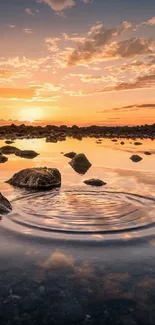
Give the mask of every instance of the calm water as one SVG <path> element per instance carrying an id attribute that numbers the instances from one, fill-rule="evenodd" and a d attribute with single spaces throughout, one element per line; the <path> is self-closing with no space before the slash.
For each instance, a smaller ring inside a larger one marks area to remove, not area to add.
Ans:
<path id="1" fill-rule="evenodd" d="M 142 146 L 135 146 L 131 140 L 124 140 L 124 146 L 104 138 L 101 144 L 96 144 L 96 139 L 85 139 L 81 141 L 70 139 L 56 144 L 46 143 L 44 139 L 37 140 L 18 140 L 14 145 L 20 149 L 33 149 L 41 155 L 32 160 L 23 159 L 10 154 L 8 162 L 0 165 L 0 176 L 1 192 L 12 202 L 13 210 L 8 216 L 2 217 L 0 225 L 0 270 L 1 292 L 0 297 L 7 296 L 5 305 L 0 313 L 1 324 L 13 324 L 12 318 L 16 324 L 34 324 L 34 320 L 39 324 L 93 324 L 155 324 L 155 315 L 154 311 L 155 303 L 155 199 L 155 141 L 144 140 Z M 14 188 L 4 182 L 16 172 L 24 168 L 38 166 L 57 167 L 62 175 L 62 185 L 60 189 L 37 193 Z M 80 175 L 75 172 L 68 163 L 69 159 L 62 154 L 71 151 L 86 154 L 92 165 L 85 175 Z M 101 179 L 107 183 L 103 188 L 96 188 L 85 185 L 83 181 L 92 177 Z M 137 164 L 128 159 L 134 153 L 142 156 L 143 160 Z M 143 153 L 149 151 L 153 154 L 149 157 Z M 4 141 L 0 141 L 0 146 L 4 145 Z M 11 316 L 8 316 L 8 308 Z"/>

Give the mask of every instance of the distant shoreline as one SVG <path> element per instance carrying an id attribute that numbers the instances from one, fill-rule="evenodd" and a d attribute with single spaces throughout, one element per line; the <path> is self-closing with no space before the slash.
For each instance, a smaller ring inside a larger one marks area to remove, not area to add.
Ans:
<path id="1" fill-rule="evenodd" d="M 151 125 L 131 126 L 98 126 L 94 125 L 86 127 L 79 127 L 74 124 L 71 128 L 65 125 L 58 126 L 52 125 L 47 125 L 46 127 L 40 126 L 35 126 L 22 124 L 18 126 L 14 124 L 2 126 L 0 126 L 0 139 L 12 139 L 10 140 L 23 139 L 46 138 L 47 142 L 65 141 L 66 138 L 69 137 L 81 140 L 86 137 L 103 138 L 125 138 L 134 139 L 138 138 L 145 139 L 150 139 L 155 140 L 155 123 Z"/>

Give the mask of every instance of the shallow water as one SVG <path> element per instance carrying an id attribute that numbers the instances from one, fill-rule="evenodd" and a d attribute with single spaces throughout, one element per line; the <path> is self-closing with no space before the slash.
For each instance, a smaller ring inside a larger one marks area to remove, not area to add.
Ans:
<path id="1" fill-rule="evenodd" d="M 8 162 L 0 165 L 0 177 L 1 191 L 12 202 L 13 210 L 9 215 L 2 217 L 0 225 L 0 256 L 1 260 L 0 267 L 3 286 L 7 292 L 7 308 L 11 308 L 11 314 L 17 312 L 20 324 L 26 322 L 34 323 L 39 312 L 40 304 L 44 302 L 47 312 L 43 309 L 37 324 L 69 324 L 103 324 L 125 324 L 129 321 L 138 324 L 155 324 L 155 316 L 153 311 L 155 306 L 154 296 L 155 292 L 154 250 L 155 240 L 155 142 L 150 140 L 143 140 L 141 146 L 135 146 L 133 140 L 124 140 L 125 144 L 120 146 L 121 140 L 116 143 L 104 138 L 101 144 L 96 144 L 96 139 L 85 139 L 81 141 L 70 139 L 56 144 L 46 143 L 44 138 L 37 140 L 17 140 L 15 146 L 21 149 L 33 149 L 41 154 L 34 159 L 29 160 L 10 155 Z M 60 189 L 37 193 L 14 188 L 4 182 L 21 169 L 36 166 L 57 167 L 62 175 L 62 185 Z M 85 175 L 78 175 L 69 164 L 70 159 L 63 156 L 62 152 L 70 152 L 68 151 L 84 152 L 93 165 Z M 92 187 L 84 184 L 83 181 L 92 177 L 101 179 L 108 184 L 100 188 Z M 143 160 L 137 164 L 128 159 L 134 153 L 142 156 Z M 12 324 L 10 318 L 4 318 L 4 312 L 0 312 L 1 324 Z M 24 310 L 25 298 L 30 305 L 37 304 L 33 310 Z M 24 291 L 17 294 L 17 287 L 24 287 Z M 30 319 L 25 319 L 24 313 L 30 313 Z M 149 157 L 143 153 L 149 151 L 153 154 Z M 4 141 L 0 141 L 0 146 L 4 145 Z M 49 288 L 52 293 L 47 295 Z M 15 292 L 11 289 L 15 287 Z"/>

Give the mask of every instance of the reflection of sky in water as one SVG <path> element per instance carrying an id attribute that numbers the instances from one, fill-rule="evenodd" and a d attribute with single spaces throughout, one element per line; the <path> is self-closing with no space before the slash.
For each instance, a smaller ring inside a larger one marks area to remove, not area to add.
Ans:
<path id="1" fill-rule="evenodd" d="M 150 224 L 154 222 L 154 201 L 149 199 L 149 197 L 155 197 L 155 189 L 154 185 L 155 173 L 155 153 L 148 157 L 143 153 L 146 151 L 155 152 L 155 143 L 151 140 L 144 140 L 140 148 L 134 145 L 134 141 L 128 140 L 124 140 L 125 146 L 120 145 L 121 139 L 115 144 L 109 139 L 103 139 L 102 144 L 96 144 L 96 139 L 91 139 L 87 138 L 80 141 L 71 138 L 66 141 L 55 143 L 46 143 L 44 139 L 17 140 L 14 145 L 21 149 L 33 149 L 41 154 L 33 160 L 29 160 L 10 155 L 7 163 L 1 165 L 1 171 L 0 175 L 2 182 L 11 177 L 14 173 L 24 168 L 37 166 L 57 167 L 60 171 L 62 175 L 62 186 L 60 191 L 29 195 L 23 190 L 18 189 L 1 182 L 1 186 L 4 192 L 10 200 L 13 200 L 13 213 L 8 217 L 21 226 L 30 226 L 24 230 L 24 234 L 33 234 L 35 227 L 43 230 L 50 229 L 63 231 L 92 233 L 92 238 L 98 238 L 96 232 L 113 231 L 136 228 Z M 92 164 L 92 166 L 85 175 L 80 175 L 73 170 L 69 164 L 69 159 L 63 156 L 62 152 L 68 152 L 73 151 L 80 153 L 85 153 Z M 100 178 L 108 184 L 101 188 L 93 188 L 84 184 L 83 180 L 94 177 Z M 141 150 L 142 161 L 138 163 L 134 163 L 129 159 L 132 153 L 137 153 Z M 125 239 L 130 238 L 131 234 L 121 234 L 120 237 Z M 0 141 L 2 146 L 4 142 Z"/>

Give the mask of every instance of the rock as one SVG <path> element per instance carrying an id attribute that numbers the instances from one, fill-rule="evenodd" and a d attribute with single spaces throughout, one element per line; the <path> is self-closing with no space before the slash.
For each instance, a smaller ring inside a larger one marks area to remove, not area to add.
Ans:
<path id="1" fill-rule="evenodd" d="M 0 148 L 0 152 L 7 155 L 14 154 L 16 154 L 21 151 L 17 148 L 13 146 L 11 146 L 7 145 L 9 146 L 4 146 Z"/>
<path id="2" fill-rule="evenodd" d="M 85 174 L 87 171 L 91 166 L 91 164 L 87 158 L 84 154 L 77 154 L 69 163 L 76 172 L 80 174 Z"/>
<path id="3" fill-rule="evenodd" d="M 119 143 L 122 145 L 126 144 L 122 141 L 122 142 Z"/>
<path id="4" fill-rule="evenodd" d="M 145 155 L 152 155 L 151 152 L 145 151 L 147 152 L 144 152 Z"/>
<path id="5" fill-rule="evenodd" d="M 117 142 L 119 140 L 115 139 L 110 140 L 113 142 Z"/>
<path id="6" fill-rule="evenodd" d="M 9 145 L 9 144 L 13 144 L 15 142 L 11 140 L 6 140 L 5 143 Z"/>
<path id="7" fill-rule="evenodd" d="M 54 168 L 51 168 L 44 167 L 40 168 L 30 168 L 22 170 L 15 174 L 14 174 L 12 178 L 6 182 L 12 185 L 19 187 L 23 187 L 31 189 L 40 190 L 48 189 L 61 186 L 61 175 L 58 169 Z"/>
<path id="8" fill-rule="evenodd" d="M 0 163 L 4 163 L 9 160 L 8 159 L 8 158 L 1 154 L 0 155 Z"/>
<path id="9" fill-rule="evenodd" d="M 141 145 L 143 144 L 140 142 L 134 142 L 134 145 L 138 145 L 136 146 Z"/>
<path id="10" fill-rule="evenodd" d="M 9 213 L 12 209 L 11 203 L 0 193 L 0 213 L 2 214 Z"/>
<path id="11" fill-rule="evenodd" d="M 143 158 L 138 155 L 133 155 L 129 158 L 134 162 L 138 162 L 142 160 Z"/>
<path id="12" fill-rule="evenodd" d="M 63 155 L 65 156 L 65 157 L 73 159 L 71 158 L 73 158 L 77 155 L 76 154 L 75 152 L 70 152 Z"/>
<path id="13" fill-rule="evenodd" d="M 38 156 L 39 154 L 32 150 L 21 150 L 15 154 L 17 155 L 15 156 L 18 156 L 22 158 L 32 159 Z"/>
<path id="14" fill-rule="evenodd" d="M 85 180 L 84 183 L 88 185 L 95 186 L 101 186 L 106 185 L 106 183 L 99 179 L 88 179 L 90 180 Z"/>
<path id="15" fill-rule="evenodd" d="M 58 141 L 56 137 L 52 136 L 48 136 L 46 139 L 46 142 L 58 143 L 56 142 Z"/>

